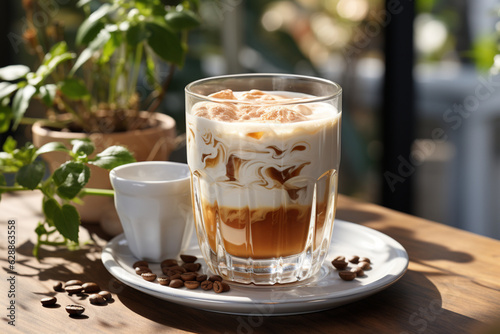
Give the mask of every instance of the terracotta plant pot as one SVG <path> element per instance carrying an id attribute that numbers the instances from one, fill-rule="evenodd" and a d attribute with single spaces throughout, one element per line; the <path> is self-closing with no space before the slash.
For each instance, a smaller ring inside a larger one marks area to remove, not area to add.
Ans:
<path id="1" fill-rule="evenodd" d="M 167 160 L 169 156 L 176 146 L 176 121 L 169 116 L 159 113 L 151 113 L 143 112 L 140 117 L 155 117 L 159 125 L 150 128 L 117 133 L 96 133 L 92 134 L 52 130 L 44 126 L 44 122 L 36 122 L 32 128 L 34 146 L 39 147 L 47 143 L 57 141 L 69 145 L 72 139 L 90 138 L 95 145 L 97 153 L 112 145 L 121 145 L 127 147 L 134 155 L 137 161 L 148 161 L 152 160 L 161 161 Z M 77 205 L 82 222 L 97 222 L 113 220 L 117 217 L 112 198 L 101 196 L 85 196 L 83 205 Z M 87 188 L 111 189 L 108 171 L 95 166 L 90 166 L 91 176 Z M 67 154 L 60 152 L 52 152 L 43 155 L 44 160 L 48 163 L 51 172 L 58 168 L 61 164 L 68 160 Z M 115 228 L 109 228 L 107 232 L 113 235 L 120 231 Z"/>

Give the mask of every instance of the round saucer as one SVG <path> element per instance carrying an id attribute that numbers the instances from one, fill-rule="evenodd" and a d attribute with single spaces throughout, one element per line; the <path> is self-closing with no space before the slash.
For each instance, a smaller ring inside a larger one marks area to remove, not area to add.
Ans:
<path id="1" fill-rule="evenodd" d="M 260 286 L 231 283 L 231 291 L 217 294 L 213 291 L 205 291 L 201 289 L 189 290 L 185 288 L 175 289 L 144 280 L 136 274 L 132 265 L 138 259 L 133 256 L 128 247 L 124 234 L 119 235 L 111 240 L 102 251 L 102 261 L 107 270 L 117 279 L 133 288 L 158 298 L 191 307 L 211 311 L 224 313 L 273 316 L 306 313 L 329 309 L 367 297 L 388 287 L 402 277 L 407 268 L 409 260 L 407 253 L 400 243 L 380 232 L 364 226 L 340 220 L 335 220 L 332 240 L 329 252 L 320 271 L 313 277 L 305 281 L 289 284 L 269 286 Z M 336 255 L 357 255 L 370 258 L 373 267 L 362 276 L 352 281 L 344 281 L 339 278 L 338 272 L 330 263 Z M 203 260 L 194 237 L 191 246 L 185 253 L 198 256 L 202 268 L 200 272 L 207 272 L 207 267 Z M 161 274 L 160 264 L 149 264 L 154 273 Z"/>

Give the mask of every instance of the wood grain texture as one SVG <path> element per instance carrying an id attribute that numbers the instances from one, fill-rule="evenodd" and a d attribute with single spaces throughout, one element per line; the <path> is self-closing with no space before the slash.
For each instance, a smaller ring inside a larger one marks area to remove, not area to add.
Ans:
<path id="1" fill-rule="evenodd" d="M 409 270 L 396 284 L 370 297 L 335 309 L 303 315 L 274 317 L 264 315 L 244 316 L 220 314 L 193 309 L 157 299 L 125 286 L 110 275 L 100 261 L 100 251 L 109 239 L 95 224 L 81 227 L 81 240 L 93 239 L 96 243 L 76 251 L 42 248 L 39 262 L 30 255 L 35 237 L 34 229 L 40 217 L 39 209 L 42 198 L 34 193 L 3 194 L 0 204 L 0 258 L 1 269 L 0 286 L 1 332 L 40 333 L 52 332 L 69 333 L 81 332 L 102 333 L 150 333 L 154 331 L 177 333 L 388 333 L 481 333 L 485 327 L 500 332 L 500 242 L 443 225 L 383 208 L 374 204 L 361 203 L 340 195 L 337 218 L 361 224 L 385 233 L 400 242 L 408 251 L 410 258 Z M 90 304 L 87 298 L 53 291 L 52 287 L 55 282 L 70 279 L 95 282 L 113 293 L 114 301 L 102 306 Z M 16 219 L 16 327 L 8 325 L 7 313 L 9 282 L 7 255 L 7 219 Z M 63 308 L 68 304 L 82 304 L 87 308 L 82 318 L 70 318 Z M 40 298 L 56 295 L 58 301 L 55 307 L 41 307 Z"/>

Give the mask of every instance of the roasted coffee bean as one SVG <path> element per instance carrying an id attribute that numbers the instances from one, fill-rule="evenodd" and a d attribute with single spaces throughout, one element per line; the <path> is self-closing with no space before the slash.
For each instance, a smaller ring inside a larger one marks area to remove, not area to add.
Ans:
<path id="1" fill-rule="evenodd" d="M 356 273 L 357 278 L 358 277 L 360 277 L 364 276 L 364 272 L 362 268 L 358 266 L 359 267 L 352 268 L 351 271 L 355 273 Z"/>
<path id="2" fill-rule="evenodd" d="M 220 293 L 229 291 L 230 289 L 230 287 L 227 282 L 223 281 L 214 281 L 213 284 L 213 289 L 216 293 Z"/>
<path id="3" fill-rule="evenodd" d="M 348 270 L 342 270 L 344 271 L 339 271 L 339 276 L 345 281 L 351 281 L 356 278 L 356 273 Z"/>
<path id="4" fill-rule="evenodd" d="M 371 263 L 371 260 L 369 258 L 365 257 L 360 257 L 359 260 L 359 262 L 366 262 Z"/>
<path id="5" fill-rule="evenodd" d="M 158 277 L 157 279 L 159 283 L 160 284 L 166 286 L 168 286 L 171 280 L 169 277 L 163 276 Z"/>
<path id="6" fill-rule="evenodd" d="M 162 261 L 160 265 L 162 268 L 165 267 L 169 267 L 178 266 L 178 261 L 174 259 L 167 259 L 163 261 Z"/>
<path id="7" fill-rule="evenodd" d="M 108 291 L 100 291 L 98 294 L 102 296 L 106 301 L 109 301 L 113 299 L 112 294 Z"/>
<path id="8" fill-rule="evenodd" d="M 149 263 L 147 261 L 141 260 L 140 261 L 136 261 L 133 265 L 132 267 L 134 268 L 139 267 L 149 267 Z"/>
<path id="9" fill-rule="evenodd" d="M 169 286 L 170 287 L 175 288 L 179 288 L 183 286 L 184 286 L 184 282 L 180 279 L 174 279 L 170 281 Z"/>
<path id="10" fill-rule="evenodd" d="M 58 282 L 53 285 L 53 287 L 54 291 L 59 292 L 64 291 L 63 284 L 62 282 Z"/>
<path id="11" fill-rule="evenodd" d="M 203 275 L 205 274 L 201 275 L 198 275 L 196 278 L 197 281 L 202 282 L 206 280 L 207 280 L 207 275 Z"/>
<path id="12" fill-rule="evenodd" d="M 41 302 L 43 306 L 49 306 L 53 305 L 57 302 L 57 298 L 52 296 L 53 297 L 49 297 L 43 298 L 42 297 Z"/>
<path id="13" fill-rule="evenodd" d="M 339 256 L 341 255 L 337 256 L 332 260 L 337 261 L 345 261 L 345 256 Z"/>
<path id="14" fill-rule="evenodd" d="M 217 275 L 211 275 L 208 279 L 213 282 L 217 281 L 221 281 L 224 279 L 221 276 Z"/>
<path id="15" fill-rule="evenodd" d="M 83 283 L 82 281 L 78 280 L 70 280 L 66 282 L 65 282 L 64 286 L 66 287 L 64 288 L 74 285 L 82 285 Z"/>
<path id="16" fill-rule="evenodd" d="M 178 273 L 184 273 L 188 271 L 187 269 L 182 266 L 171 266 L 173 267 L 168 267 L 168 269 L 172 271 L 176 271 Z"/>
<path id="17" fill-rule="evenodd" d="M 155 279 L 156 281 L 157 275 L 151 272 L 147 273 L 145 273 L 141 274 L 141 277 L 145 280 L 151 282 L 153 282 Z"/>
<path id="18" fill-rule="evenodd" d="M 358 263 L 358 267 L 362 268 L 364 270 L 370 270 L 371 268 L 371 264 L 369 262 L 361 261 Z"/>
<path id="19" fill-rule="evenodd" d="M 354 280 L 356 276 L 357 276 L 355 272 L 349 271 L 341 271 L 340 270 L 339 275 L 341 279 L 346 281 L 350 281 Z"/>
<path id="20" fill-rule="evenodd" d="M 105 299 L 102 295 L 98 294 L 92 294 L 89 296 L 89 300 L 91 304 L 104 304 L 106 300 Z"/>
<path id="21" fill-rule="evenodd" d="M 211 290 L 212 290 L 213 286 L 213 282 L 209 280 L 204 280 L 206 281 L 201 282 L 201 288 L 206 291 Z"/>
<path id="22" fill-rule="evenodd" d="M 350 257 L 349 256 L 348 260 L 350 263 L 357 264 L 359 261 L 359 256 L 355 255 L 354 255 Z"/>
<path id="23" fill-rule="evenodd" d="M 71 315 L 81 315 L 85 310 L 85 308 L 81 305 L 67 305 L 65 308 L 67 312 Z"/>
<path id="24" fill-rule="evenodd" d="M 137 266 L 139 267 L 135 267 L 135 271 L 137 275 L 142 275 L 144 273 L 149 273 L 153 271 L 148 267 L 142 266 Z"/>
<path id="25" fill-rule="evenodd" d="M 82 292 L 83 291 L 83 287 L 80 285 L 70 285 L 72 286 L 67 286 L 65 289 L 66 292 L 70 294 L 78 294 Z"/>
<path id="26" fill-rule="evenodd" d="M 197 258 L 196 256 L 183 254 L 179 256 L 184 263 L 192 263 L 196 262 Z"/>
<path id="27" fill-rule="evenodd" d="M 200 270 L 201 268 L 201 264 L 199 263 L 184 263 L 182 267 L 186 269 L 187 271 L 191 272 L 195 272 Z"/>
<path id="28" fill-rule="evenodd" d="M 192 281 L 196 280 L 196 273 L 191 272 L 187 272 L 180 275 L 182 280 L 186 282 L 187 281 Z"/>
<path id="29" fill-rule="evenodd" d="M 194 281 L 185 281 L 184 284 L 186 288 L 191 289 L 196 289 L 200 286 L 200 282 L 196 281 L 192 280 Z"/>
<path id="30" fill-rule="evenodd" d="M 91 293 L 100 291 L 100 288 L 96 283 L 92 282 L 87 282 L 82 285 L 83 288 L 83 292 L 87 293 Z"/>
<path id="31" fill-rule="evenodd" d="M 348 263 L 344 260 L 334 260 L 333 259 L 332 264 L 335 268 L 339 270 L 343 270 L 343 269 L 347 268 Z"/>
<path id="32" fill-rule="evenodd" d="M 183 274 L 177 273 L 175 274 L 174 274 L 170 276 L 169 275 L 170 280 L 179 279 L 181 279 L 181 275 Z"/>

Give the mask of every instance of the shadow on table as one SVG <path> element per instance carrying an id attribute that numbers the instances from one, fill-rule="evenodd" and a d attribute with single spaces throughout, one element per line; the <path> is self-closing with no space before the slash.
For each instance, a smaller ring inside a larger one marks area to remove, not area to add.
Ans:
<path id="1" fill-rule="evenodd" d="M 355 329 L 357 333 L 377 333 L 400 332 L 416 333 L 429 332 L 443 332 L 458 333 L 478 325 L 478 321 L 442 308 L 442 301 L 441 296 L 435 285 L 422 274 L 414 271 L 408 271 L 402 279 L 389 288 L 374 295 L 356 302 L 325 311 L 300 315 L 280 316 L 271 316 L 267 314 L 239 315 L 231 315 L 208 312 L 178 305 L 146 295 L 140 296 L 130 293 L 127 288 L 119 297 L 122 303 L 131 310 L 152 321 L 171 327 L 187 331 L 209 333 L 277 333 L 296 332 L 298 328 L 310 328 L 312 333 L 320 330 L 333 329 L 337 332 L 349 332 Z M 156 311 L 144 311 L 143 303 L 154 303 Z"/>

